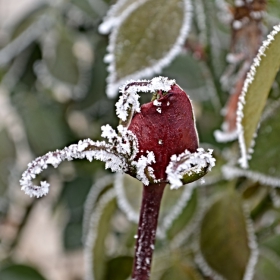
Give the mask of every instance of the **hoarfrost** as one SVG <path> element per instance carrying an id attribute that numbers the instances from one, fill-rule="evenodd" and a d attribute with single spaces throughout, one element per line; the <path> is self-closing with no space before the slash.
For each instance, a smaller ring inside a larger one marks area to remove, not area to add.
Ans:
<path id="1" fill-rule="evenodd" d="M 117 26 L 122 20 L 122 19 L 126 14 L 127 13 L 131 13 L 131 9 L 133 10 L 143 3 L 145 1 L 140 1 L 122 0 L 118 0 L 116 4 L 112 5 L 107 14 L 104 18 L 102 23 L 100 24 L 98 29 L 99 33 L 104 34 L 109 34 L 113 28 Z"/>
<path id="2" fill-rule="evenodd" d="M 139 219 L 139 213 L 136 212 L 131 205 L 127 199 L 126 196 L 124 188 L 124 185 L 123 174 L 116 174 L 114 182 L 114 186 L 117 198 L 117 202 L 119 207 L 126 215 L 129 221 L 133 222 L 137 224 Z M 134 238 L 137 238 L 137 234 L 136 237 Z"/>
<path id="3" fill-rule="evenodd" d="M 228 132 L 221 130 L 217 130 L 215 131 L 214 132 L 214 136 L 217 142 L 218 142 L 222 143 L 236 140 L 238 136 L 237 130 L 234 130 L 230 132 Z"/>
<path id="4" fill-rule="evenodd" d="M 116 113 L 119 118 L 124 122 L 125 122 L 125 126 L 128 126 L 132 117 L 135 112 L 140 112 L 140 104 L 138 100 L 139 98 L 138 92 L 149 93 L 154 93 L 158 91 L 168 92 L 171 88 L 176 82 L 175 80 L 169 79 L 165 77 L 160 76 L 154 78 L 151 80 L 139 80 L 135 81 L 131 80 L 125 83 L 120 89 L 120 91 L 122 94 L 116 104 Z"/>
<path id="5" fill-rule="evenodd" d="M 94 270 L 94 257 L 93 253 L 97 237 L 98 231 L 97 232 L 98 227 L 98 223 L 99 223 L 102 216 L 102 214 L 105 208 L 111 201 L 115 199 L 116 195 L 114 189 L 111 189 L 102 196 L 90 218 L 90 225 L 87 236 L 84 250 L 85 262 L 85 279 L 88 280 L 93 280 L 94 278 L 93 272 Z"/>
<path id="6" fill-rule="evenodd" d="M 107 138 L 109 143 L 102 141 L 97 141 L 95 142 L 89 139 L 81 140 L 78 144 L 74 144 L 64 148 L 63 150 L 57 150 L 53 152 L 49 152 L 45 155 L 36 159 L 32 162 L 28 164 L 28 169 L 24 172 L 20 181 L 21 189 L 27 194 L 32 197 L 34 196 L 39 197 L 46 195 L 49 189 L 49 184 L 42 181 L 40 186 L 33 185 L 32 180 L 48 166 L 46 165 L 52 165 L 56 168 L 61 162 L 66 160 L 70 161 L 74 159 L 83 159 L 85 158 L 90 161 L 94 159 L 100 160 L 106 163 L 105 167 L 111 169 L 112 171 L 123 172 L 127 171 L 128 167 L 128 163 L 134 159 L 138 151 L 138 142 L 136 136 L 130 131 L 120 125 L 118 127 L 118 134 L 108 125 L 102 127 L 102 135 Z"/>
<path id="7" fill-rule="evenodd" d="M 183 185 L 182 180 L 185 175 L 192 175 L 201 173 L 205 168 L 209 171 L 215 166 L 215 159 L 212 155 L 213 150 L 209 149 L 206 153 L 203 148 L 198 148 L 196 153 L 191 153 L 187 150 L 178 156 L 173 155 L 169 164 L 166 169 L 167 178 L 170 184 L 170 189 L 177 189 Z"/>
<path id="8" fill-rule="evenodd" d="M 241 157 L 239 160 L 240 165 L 244 168 L 248 168 L 248 161 L 253 150 L 249 148 L 251 148 L 254 143 L 254 136 L 251 145 L 250 143 L 250 147 L 246 147 L 244 136 L 244 130 L 242 122 L 244 115 L 243 110 L 246 103 L 246 94 L 255 77 L 257 69 L 260 65 L 263 56 L 265 56 L 265 51 L 270 45 L 274 38 L 280 31 L 280 25 L 278 25 L 273 28 L 274 30 L 268 35 L 266 40 L 263 42 L 261 47 L 259 48 L 257 56 L 254 59 L 250 69 L 245 80 L 240 97 L 239 98 L 237 113 L 237 125 L 239 144 L 241 152 Z"/>
<path id="9" fill-rule="evenodd" d="M 243 208 L 244 216 L 245 216 L 247 232 L 248 236 L 248 246 L 251 250 L 249 259 L 246 268 L 243 280 L 252 280 L 254 275 L 254 270 L 258 260 L 258 254 L 259 256 L 258 247 L 258 243 L 257 243 L 252 220 L 250 219 L 250 215 L 249 206 L 244 204 Z"/>
<path id="10" fill-rule="evenodd" d="M 240 169 L 240 168 L 228 165 L 226 165 L 222 167 L 222 172 L 225 178 L 229 180 L 233 179 L 234 178 L 243 176 L 253 180 L 254 181 L 262 183 L 260 184 L 268 185 L 274 187 L 280 187 L 280 178 L 278 177 L 269 176 L 255 171 Z"/>
<path id="11" fill-rule="evenodd" d="M 151 164 L 156 162 L 155 159 L 154 153 L 151 151 L 147 151 L 147 156 L 143 156 L 143 155 L 137 160 L 139 161 L 133 161 L 132 164 L 133 165 L 137 168 L 137 172 L 136 176 L 139 180 L 143 182 L 144 185 L 148 185 L 149 183 L 149 177 L 153 179 L 155 179 L 155 177 L 153 171 L 154 171 L 151 167 L 147 169 L 147 166 Z"/>
<path id="12" fill-rule="evenodd" d="M 86 201 L 84 205 L 83 226 L 83 239 L 84 243 L 86 241 L 86 237 L 89 231 L 90 222 L 90 218 L 94 207 L 101 192 L 108 186 L 113 183 L 115 179 L 114 180 L 115 176 L 113 175 L 107 175 L 96 181 L 92 186 L 87 197 Z"/>

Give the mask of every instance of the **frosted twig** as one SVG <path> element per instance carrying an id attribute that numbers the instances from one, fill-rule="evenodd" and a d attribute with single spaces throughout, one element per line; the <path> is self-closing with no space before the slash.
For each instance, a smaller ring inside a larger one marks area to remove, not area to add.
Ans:
<path id="1" fill-rule="evenodd" d="M 182 180 L 186 175 L 191 176 L 202 173 L 205 174 L 209 171 L 215 166 L 215 158 L 212 157 L 213 150 L 209 149 L 206 153 L 203 148 L 198 148 L 196 153 L 191 153 L 187 150 L 178 156 L 173 155 L 169 164 L 166 169 L 167 177 L 170 184 L 170 189 L 176 189 L 182 186 L 183 184 Z"/>
<path id="2" fill-rule="evenodd" d="M 158 91 L 168 92 L 172 88 L 170 87 L 176 83 L 176 81 L 168 78 L 159 76 L 150 80 L 139 80 L 135 81 L 131 80 L 125 83 L 120 89 L 121 95 L 118 102 L 116 104 L 116 115 L 120 118 L 122 126 L 128 127 L 133 116 L 135 112 L 140 112 L 140 104 L 138 100 L 140 96 L 138 94 L 139 92 L 146 93 L 154 93 Z"/>
<path id="3" fill-rule="evenodd" d="M 43 156 L 36 159 L 28 165 L 28 169 L 24 172 L 20 181 L 21 186 L 25 193 L 31 196 L 41 197 L 47 194 L 49 189 L 49 185 L 46 181 L 41 182 L 40 186 L 36 186 L 32 184 L 32 180 L 47 167 L 48 163 L 52 165 L 56 168 L 61 162 L 66 160 L 70 161 L 74 159 L 81 159 L 85 158 L 91 161 L 95 159 L 103 161 L 106 163 L 105 167 L 115 171 L 123 172 L 128 171 L 128 163 L 132 161 L 138 151 L 138 143 L 135 135 L 130 131 L 120 125 L 118 127 L 119 135 L 108 125 L 102 127 L 102 136 L 108 138 L 108 144 L 104 141 L 97 141 L 95 142 L 89 139 L 81 140 L 78 144 L 74 144 L 61 150 L 57 150 L 53 152 L 50 152 Z"/>

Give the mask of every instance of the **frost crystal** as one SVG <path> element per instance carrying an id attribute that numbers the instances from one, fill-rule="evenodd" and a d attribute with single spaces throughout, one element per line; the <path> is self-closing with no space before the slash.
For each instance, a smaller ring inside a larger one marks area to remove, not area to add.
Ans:
<path id="1" fill-rule="evenodd" d="M 244 116 L 243 111 L 246 101 L 246 95 L 250 85 L 251 85 L 254 80 L 257 70 L 260 65 L 263 56 L 265 56 L 265 51 L 270 45 L 274 38 L 280 31 L 280 25 L 276 25 L 278 26 L 274 26 L 274 30 L 268 35 L 266 40 L 262 44 L 262 45 L 259 49 L 258 53 L 253 62 L 245 80 L 241 94 L 239 98 L 237 114 L 237 128 L 238 132 L 239 144 L 241 152 L 241 157 L 239 161 L 242 168 L 248 168 L 248 161 L 250 158 L 250 154 L 253 150 L 251 149 L 254 143 L 254 138 L 250 147 L 246 147 L 244 136 L 244 131 L 243 127 L 242 122 Z"/>
<path id="2" fill-rule="evenodd" d="M 212 157 L 213 150 L 209 149 L 206 153 L 203 148 L 198 148 L 196 153 L 191 153 L 187 150 L 178 156 L 173 155 L 169 164 L 166 169 L 167 177 L 170 184 L 170 189 L 177 189 L 183 185 L 182 180 L 185 175 L 192 175 L 201 173 L 205 168 L 209 171 L 215 166 L 215 158 Z"/>
<path id="3" fill-rule="evenodd" d="M 149 93 L 154 93 L 158 91 L 168 92 L 171 88 L 177 81 L 169 79 L 168 78 L 159 76 L 154 78 L 151 80 L 139 80 L 135 81 L 131 80 L 125 83 L 120 89 L 120 91 L 122 94 L 116 104 L 116 112 L 118 117 L 124 122 L 125 122 L 125 126 L 128 126 L 130 121 L 133 116 L 134 112 L 140 112 L 140 104 L 138 100 L 139 98 L 138 92 Z M 154 105 L 159 107 L 160 105 Z M 157 102 L 157 104 L 161 102 Z"/>
<path id="4" fill-rule="evenodd" d="M 147 155 L 146 157 L 142 155 L 137 161 L 132 162 L 132 165 L 136 166 L 137 170 L 137 174 L 136 176 L 139 180 L 143 182 L 144 185 L 148 185 L 149 183 L 149 177 L 153 179 L 155 179 L 155 177 L 153 173 L 153 169 L 151 167 L 147 169 L 146 167 L 151 164 L 156 162 L 155 159 L 154 153 L 149 151 L 147 151 Z"/>
<path id="5" fill-rule="evenodd" d="M 109 168 L 113 171 L 124 172 L 128 170 L 128 165 L 135 157 L 138 151 L 138 142 L 136 136 L 130 131 L 120 125 L 118 127 L 118 134 L 108 125 L 102 127 L 102 136 L 108 139 L 108 144 L 104 141 L 97 141 L 95 142 L 89 139 L 81 141 L 77 144 L 72 145 L 61 150 L 57 150 L 53 152 L 49 152 L 45 155 L 36 159 L 28 165 L 28 169 L 24 172 L 20 181 L 21 189 L 31 197 L 40 197 L 46 195 L 49 190 L 49 184 L 46 182 L 41 182 L 40 186 L 33 185 L 32 180 L 48 166 L 46 165 L 52 165 L 56 168 L 61 162 L 66 160 L 70 161 L 74 159 L 83 159 L 85 158 L 90 161 L 94 159 L 100 160 L 106 163 L 105 167 Z"/>

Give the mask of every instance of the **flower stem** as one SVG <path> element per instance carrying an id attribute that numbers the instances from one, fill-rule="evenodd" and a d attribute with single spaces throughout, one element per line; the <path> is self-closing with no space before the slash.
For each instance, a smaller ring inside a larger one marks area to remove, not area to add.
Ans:
<path id="1" fill-rule="evenodd" d="M 151 265 L 156 233 L 161 200 L 164 190 L 166 183 L 160 183 L 156 184 L 151 184 L 147 186 L 143 185 L 143 191 L 142 202 L 139 221 L 138 228 L 137 240 L 135 249 L 134 264 L 132 276 L 132 280 L 148 280 L 150 276 Z"/>

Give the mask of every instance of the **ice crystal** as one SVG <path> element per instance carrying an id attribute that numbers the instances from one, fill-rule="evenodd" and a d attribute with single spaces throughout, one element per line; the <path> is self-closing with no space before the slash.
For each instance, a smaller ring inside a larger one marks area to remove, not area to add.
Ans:
<path id="1" fill-rule="evenodd" d="M 49 152 L 45 155 L 36 159 L 28 165 L 28 169 L 24 172 L 20 181 L 22 190 L 27 194 L 32 197 L 34 196 L 39 197 L 46 195 L 49 189 L 49 184 L 46 182 L 41 182 L 40 186 L 33 185 L 32 180 L 48 166 L 46 165 L 52 165 L 56 168 L 61 162 L 66 160 L 70 161 L 74 159 L 83 159 L 85 158 L 90 161 L 94 159 L 100 160 L 106 163 L 105 167 L 109 168 L 113 171 L 124 172 L 128 170 L 128 163 L 134 159 L 138 151 L 138 144 L 136 136 L 130 131 L 120 125 L 118 127 L 118 134 L 108 125 L 102 127 L 102 136 L 108 139 L 108 143 L 104 141 L 97 141 L 95 142 L 89 139 L 81 140 L 78 144 L 74 144 L 61 150 L 57 150 L 53 152 Z M 141 168 L 145 168 L 142 165 Z"/>
<path id="2" fill-rule="evenodd" d="M 169 164 L 166 169 L 167 177 L 170 184 L 171 189 L 176 189 L 182 186 L 183 184 L 182 180 L 185 175 L 189 175 L 198 174 L 202 172 L 206 168 L 209 172 L 215 165 L 215 158 L 212 157 L 213 150 L 209 149 L 206 153 L 203 148 L 198 148 L 196 153 L 191 153 L 187 150 L 181 154 L 177 156 L 173 155 Z"/>
<path id="3" fill-rule="evenodd" d="M 149 183 L 149 177 L 153 179 L 155 179 L 154 172 L 153 174 L 154 170 L 151 167 L 147 169 L 145 168 L 149 165 L 156 162 L 155 159 L 154 153 L 151 151 L 147 151 L 147 156 L 143 156 L 143 155 L 137 160 L 139 161 L 133 161 L 132 164 L 133 165 L 137 168 L 137 172 L 136 176 L 139 180 L 143 182 L 144 185 L 148 185 Z"/>
<path id="4" fill-rule="evenodd" d="M 133 116 L 134 112 L 140 112 L 140 104 L 138 100 L 139 98 L 138 92 L 147 93 L 154 93 L 158 91 L 168 92 L 172 88 L 170 87 L 176 83 L 176 81 L 168 78 L 159 76 L 154 78 L 151 80 L 139 80 L 135 81 L 131 80 L 125 83 L 120 89 L 121 95 L 118 102 L 116 104 L 116 111 L 117 115 L 125 124 L 125 126 L 128 126 L 130 121 Z"/>

